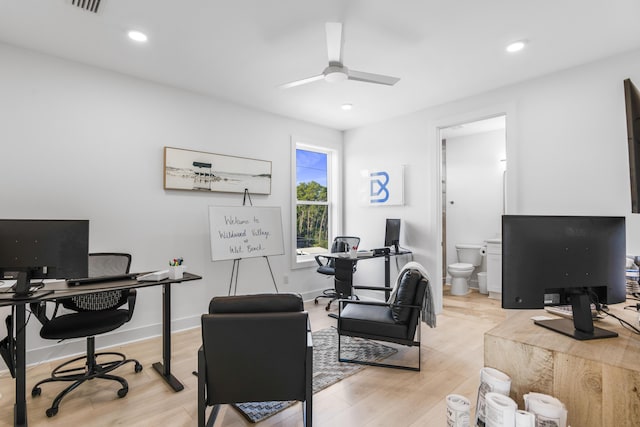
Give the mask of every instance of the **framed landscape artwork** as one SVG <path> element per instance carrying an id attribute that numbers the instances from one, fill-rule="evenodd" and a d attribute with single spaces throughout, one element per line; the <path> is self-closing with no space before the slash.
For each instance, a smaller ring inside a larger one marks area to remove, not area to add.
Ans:
<path id="1" fill-rule="evenodd" d="M 267 161 L 168 147 L 164 147 L 164 189 L 242 193 L 247 189 L 250 194 L 271 194 L 271 162 Z"/>

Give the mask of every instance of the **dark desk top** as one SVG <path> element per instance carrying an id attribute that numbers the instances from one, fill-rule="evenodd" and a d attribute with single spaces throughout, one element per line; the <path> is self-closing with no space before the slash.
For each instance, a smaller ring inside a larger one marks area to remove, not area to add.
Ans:
<path id="1" fill-rule="evenodd" d="M 0 293 L 0 306 L 6 306 L 21 302 L 29 303 L 37 301 L 71 297 L 79 295 L 95 293 L 105 291 L 148 287 L 176 283 L 198 280 L 202 279 L 202 277 L 185 271 L 183 279 L 165 279 L 158 281 L 139 281 L 135 279 L 129 279 L 72 286 L 67 285 L 66 281 L 58 281 L 46 283 L 42 288 L 34 292 L 30 296 L 17 300 L 13 298 L 13 293 L 9 292 L 4 292 Z"/>
<path id="2" fill-rule="evenodd" d="M 348 252 L 328 253 L 316 254 L 323 257 L 339 259 L 358 260 L 365 259 L 369 259 L 383 257 L 386 255 L 391 256 L 396 256 L 403 255 L 412 254 L 412 252 L 408 250 L 402 250 L 398 252 L 391 251 L 387 254 L 382 253 L 374 254 L 372 250 L 367 251 L 358 251 L 356 257 L 351 257 Z"/>

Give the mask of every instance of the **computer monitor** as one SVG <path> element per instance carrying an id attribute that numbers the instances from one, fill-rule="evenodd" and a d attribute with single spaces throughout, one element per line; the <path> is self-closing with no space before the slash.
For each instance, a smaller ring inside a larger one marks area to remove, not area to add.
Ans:
<path id="1" fill-rule="evenodd" d="M 502 219 L 502 307 L 508 309 L 540 309 L 547 305 L 557 305 L 572 304 L 573 320 L 561 319 L 534 321 L 539 325 L 580 340 L 618 336 L 615 332 L 593 327 L 590 303 L 611 304 L 623 302 L 626 298 L 625 264 L 626 242 L 624 217 L 578 216 L 548 216 L 504 215 Z"/>
<path id="2" fill-rule="evenodd" d="M 399 251 L 399 243 L 400 235 L 401 219 L 390 219 L 386 219 L 385 239 L 384 246 L 387 247 L 393 246 L 397 254 Z"/>
<path id="3" fill-rule="evenodd" d="M 31 278 L 45 278 L 62 279 L 88 277 L 89 227 L 89 220 L 50 220 L 28 219 L 0 219 L 0 278 L 14 278 L 18 280 L 15 290 L 17 294 L 28 292 Z"/>

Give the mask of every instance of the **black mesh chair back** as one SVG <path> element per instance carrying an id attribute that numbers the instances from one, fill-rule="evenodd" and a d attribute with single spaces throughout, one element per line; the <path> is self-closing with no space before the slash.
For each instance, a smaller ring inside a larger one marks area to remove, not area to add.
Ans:
<path id="1" fill-rule="evenodd" d="M 339 236 L 334 239 L 330 249 L 330 253 L 337 253 L 348 252 L 350 248 L 354 248 L 357 250 L 361 238 L 352 236 Z M 327 258 L 319 255 L 315 257 L 319 266 L 316 272 L 327 275 L 335 275 L 335 258 Z M 354 273 L 355 271 L 355 262 L 354 264 Z M 326 261 L 322 261 L 323 257 Z"/>
<path id="2" fill-rule="evenodd" d="M 116 290 L 78 296 L 59 301 L 65 308 L 79 312 L 86 311 L 112 310 L 120 307 L 127 303 L 129 297 L 130 291 Z M 88 261 L 88 269 L 89 277 L 111 276 L 113 275 L 128 274 L 130 270 L 131 259 L 131 255 L 126 253 L 90 253 Z"/>

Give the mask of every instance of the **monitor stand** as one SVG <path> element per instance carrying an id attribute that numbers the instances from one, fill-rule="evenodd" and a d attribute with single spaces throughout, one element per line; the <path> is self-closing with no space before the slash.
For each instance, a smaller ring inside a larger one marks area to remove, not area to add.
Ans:
<path id="1" fill-rule="evenodd" d="M 594 327 L 591 312 L 591 304 L 589 296 L 586 292 L 577 294 L 571 296 L 573 319 L 563 319 L 535 320 L 534 323 L 538 325 L 578 340 L 587 340 L 618 337 L 616 332 L 596 327 Z"/>

